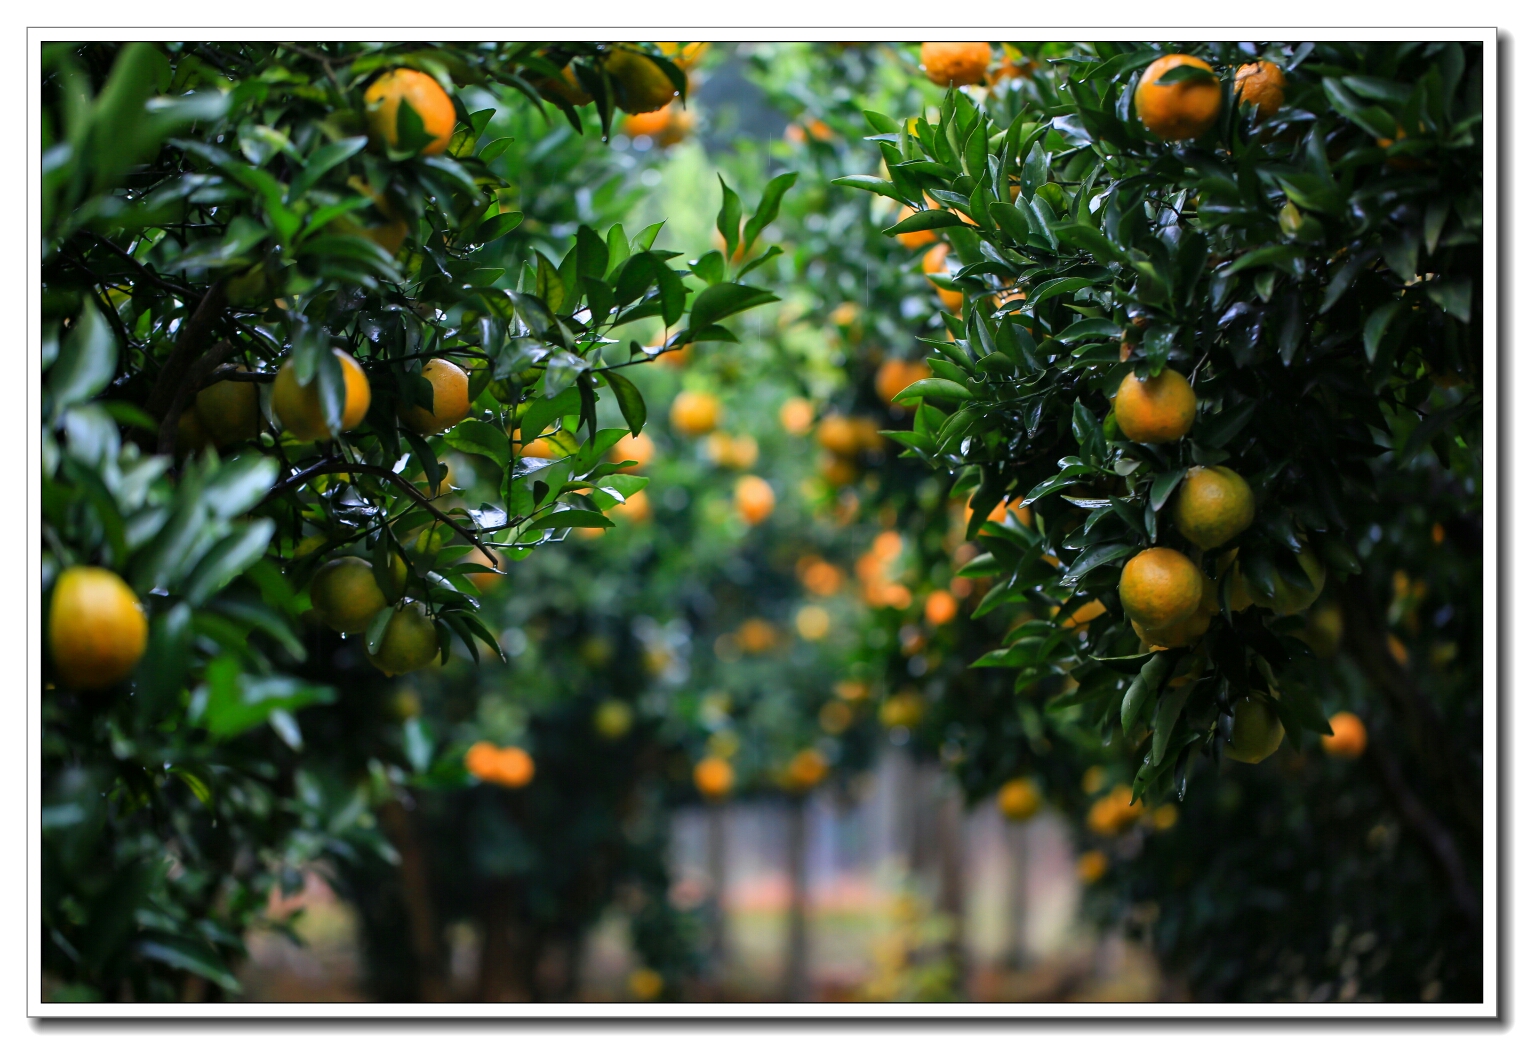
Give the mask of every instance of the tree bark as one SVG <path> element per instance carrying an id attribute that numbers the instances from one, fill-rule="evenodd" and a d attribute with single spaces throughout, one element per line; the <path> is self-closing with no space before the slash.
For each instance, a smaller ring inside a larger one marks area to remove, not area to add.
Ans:
<path id="1" fill-rule="evenodd" d="M 729 806 L 715 802 L 707 809 L 707 870 L 711 885 L 709 908 L 709 926 L 707 976 L 716 990 L 723 984 L 726 964 L 728 959 L 728 933 L 726 903 L 726 877 L 727 849 L 726 817 Z"/>
<path id="2" fill-rule="evenodd" d="M 514 916 L 512 899 L 509 893 L 510 883 L 504 879 L 490 883 L 483 910 L 482 941 L 476 995 L 476 1001 L 487 1003 L 534 1001 L 533 972 L 539 949 L 536 942 Z"/>
<path id="3" fill-rule="evenodd" d="M 164 363 L 145 405 L 146 410 L 153 416 L 163 416 L 182 384 L 187 368 L 203 351 L 205 344 L 227 303 L 225 284 L 220 280 L 209 287 L 179 330 L 176 345 Z"/>
<path id="4" fill-rule="evenodd" d="M 803 798 L 792 798 L 787 805 L 786 865 L 789 884 L 789 901 L 783 985 L 784 999 L 789 1002 L 808 1001 L 807 879 L 806 812 Z"/>
<path id="5" fill-rule="evenodd" d="M 968 966 L 966 948 L 964 857 L 962 805 L 957 787 L 949 786 L 938 802 L 936 814 L 936 835 L 939 854 L 937 908 L 950 920 L 951 930 L 946 950 L 954 970 L 954 982 L 960 992 L 966 994 Z"/>
<path id="6" fill-rule="evenodd" d="M 412 942 L 419 968 L 419 998 L 425 1002 L 450 1001 L 448 970 L 440 932 L 434 913 L 424 852 L 418 840 L 412 814 L 394 799 L 380 809 L 383 826 L 401 858 L 400 871 Z"/>
<path id="7" fill-rule="evenodd" d="M 1011 864 L 1009 884 L 1008 943 L 1006 962 L 1012 970 L 1024 967 L 1028 958 L 1027 940 L 1028 936 L 1028 851 L 1029 845 L 1028 824 L 1024 822 L 1012 822 L 1007 825 L 1006 835 Z"/>

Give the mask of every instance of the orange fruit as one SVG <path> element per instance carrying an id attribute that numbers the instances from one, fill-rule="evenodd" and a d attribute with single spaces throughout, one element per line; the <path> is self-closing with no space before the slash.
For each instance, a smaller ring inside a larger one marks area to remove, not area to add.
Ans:
<path id="1" fill-rule="evenodd" d="M 1078 628 L 1098 618 L 1108 612 L 1105 605 L 1100 599 L 1094 599 L 1081 605 L 1060 621 L 1063 626 L 1070 628 Z"/>
<path id="2" fill-rule="evenodd" d="M 784 430 L 794 436 L 803 435 L 814 421 L 814 409 L 809 400 L 802 397 L 792 397 L 784 402 L 779 409 L 779 421 Z"/>
<path id="3" fill-rule="evenodd" d="M 220 449 L 236 443 L 256 439 L 259 433 L 260 411 L 258 386 L 252 382 L 238 381 L 219 381 L 200 390 L 195 397 L 194 412 L 201 425 L 214 444 Z M 239 366 L 239 371 L 246 371 L 247 367 Z"/>
<path id="4" fill-rule="evenodd" d="M 921 46 L 921 63 L 931 81 L 939 86 L 964 86 L 983 82 L 992 57 L 992 50 L 988 42 L 923 42 Z"/>
<path id="5" fill-rule="evenodd" d="M 1201 598 L 1195 610 L 1182 621 L 1156 629 L 1145 628 L 1135 619 L 1131 624 L 1141 640 L 1151 647 L 1174 648 L 1190 647 L 1209 629 L 1213 614 L 1214 602 L 1209 593 Z"/>
<path id="6" fill-rule="evenodd" d="M 728 795 L 734 784 L 734 770 L 728 761 L 715 756 L 707 756 L 696 764 L 693 773 L 693 779 L 696 789 L 707 798 L 714 800 L 722 799 Z"/>
<path id="7" fill-rule="evenodd" d="M 617 504 L 608 509 L 608 514 L 618 521 L 633 524 L 640 524 L 650 519 L 652 513 L 651 504 L 649 498 L 643 489 L 628 496 L 623 504 Z"/>
<path id="8" fill-rule="evenodd" d="M 721 407 L 718 399 L 709 393 L 692 391 L 683 391 L 674 400 L 668 416 L 672 426 L 679 434 L 690 436 L 702 435 L 714 430 L 721 416 Z"/>
<path id="9" fill-rule="evenodd" d="M 997 792 L 997 804 L 1001 812 L 1007 819 L 1015 821 L 1027 821 L 1039 811 L 1041 804 L 1041 796 L 1030 776 L 1008 781 Z"/>
<path id="10" fill-rule="evenodd" d="M 662 108 L 677 96 L 676 89 L 661 68 L 647 56 L 627 47 L 615 47 L 605 60 L 604 67 L 613 82 L 614 99 L 618 108 L 628 114 L 648 113 Z"/>
<path id="11" fill-rule="evenodd" d="M 615 443 L 608 456 L 610 462 L 631 461 L 635 463 L 619 470 L 626 472 L 637 472 L 657 458 L 657 451 L 654 441 L 647 435 L 635 435 L 627 434 Z"/>
<path id="12" fill-rule="evenodd" d="M 914 361 L 895 359 L 888 359 L 881 365 L 875 377 L 875 390 L 882 401 L 886 404 L 891 404 L 895 396 L 915 382 L 933 376 L 930 368 L 922 361 Z"/>
<path id="13" fill-rule="evenodd" d="M 816 442 L 829 452 L 840 457 L 849 458 L 855 455 L 860 448 L 859 441 L 859 429 L 850 418 L 837 414 L 832 414 L 821 419 L 816 431 Z"/>
<path id="14" fill-rule="evenodd" d="M 880 709 L 879 717 L 882 724 L 888 728 L 901 727 L 912 730 L 920 721 L 924 714 L 924 702 L 918 694 L 909 691 L 887 698 Z"/>
<path id="15" fill-rule="evenodd" d="M 801 558 L 796 565 L 796 570 L 804 587 L 813 594 L 822 597 L 830 597 L 839 591 L 844 579 L 843 570 L 817 556 L 809 555 Z"/>
<path id="16" fill-rule="evenodd" d="M 638 1001 L 652 1001 L 660 997 L 665 984 L 664 977 L 655 970 L 642 967 L 631 972 L 627 980 L 627 987 L 631 995 Z"/>
<path id="17" fill-rule="evenodd" d="M 1170 54 L 1155 60 L 1144 72 L 1134 95 L 1137 114 L 1144 125 L 1160 138 L 1173 141 L 1194 138 L 1205 132 L 1217 118 L 1221 105 L 1221 87 L 1215 77 L 1209 80 L 1188 80 L 1166 85 L 1156 84 L 1156 80 L 1171 70 L 1184 65 L 1211 71 L 1211 66 L 1202 59 L 1187 54 Z"/>
<path id="18" fill-rule="evenodd" d="M 496 782 L 513 789 L 524 787 L 532 781 L 535 773 L 534 759 L 521 747 L 511 746 L 498 751 L 496 762 Z"/>
<path id="19" fill-rule="evenodd" d="M 1251 103 L 1257 105 L 1262 116 L 1272 115 L 1282 107 L 1284 100 L 1285 77 L 1279 66 L 1269 61 L 1256 61 L 1240 65 L 1235 73 L 1234 86 L 1241 103 Z"/>
<path id="20" fill-rule="evenodd" d="M 327 561 L 314 575 L 309 589 L 312 606 L 322 623 L 343 634 L 362 633 L 379 612 L 387 605 L 387 600 L 375 579 L 371 563 L 356 556 L 343 556 Z"/>
<path id="21" fill-rule="evenodd" d="M 1141 443 L 1164 443 L 1176 441 L 1190 431 L 1194 422 L 1197 404 L 1196 396 L 1186 377 L 1171 369 L 1167 369 L 1157 376 L 1142 380 L 1135 373 L 1127 374 L 1119 387 L 1113 404 L 1120 429 L 1129 440 Z"/>
<path id="22" fill-rule="evenodd" d="M 433 139 L 421 150 L 424 155 L 439 155 L 447 148 L 456 124 L 455 108 L 449 95 L 433 77 L 416 69 L 398 68 L 383 74 L 366 89 L 364 96 L 365 109 L 371 132 L 384 140 L 389 147 L 396 148 L 399 142 L 398 113 L 404 99 L 422 121 L 424 131 Z"/>
<path id="23" fill-rule="evenodd" d="M 1098 850 L 1089 850 L 1082 854 L 1076 861 L 1076 874 L 1084 884 L 1093 884 L 1105 875 L 1108 868 L 1109 862 L 1105 854 Z"/>
<path id="24" fill-rule="evenodd" d="M 1362 721 L 1354 712 L 1338 712 L 1328 720 L 1334 735 L 1321 737 L 1321 744 L 1325 752 L 1332 757 L 1349 760 L 1358 759 L 1362 755 L 1367 743 L 1367 733 Z"/>
<path id="25" fill-rule="evenodd" d="M 692 68 L 699 62 L 710 47 L 710 42 L 658 42 L 657 46 L 661 53 L 686 72 Z"/>
<path id="26" fill-rule="evenodd" d="M 1123 607 L 1130 618 L 1147 630 L 1159 630 L 1184 621 L 1196 611 L 1205 587 L 1203 576 L 1194 563 L 1180 552 L 1161 547 L 1147 548 L 1129 560 L 1122 570 L 1119 592 Z"/>
<path id="27" fill-rule="evenodd" d="M 1232 760 L 1256 764 L 1276 751 L 1284 738 L 1284 727 L 1276 713 L 1264 697 L 1252 695 L 1240 699 L 1234 704 L 1232 734 L 1225 746 L 1224 753 Z"/>
<path id="28" fill-rule="evenodd" d="M 452 427 L 470 414 L 469 376 L 459 366 L 443 358 L 434 358 L 427 361 L 422 369 L 422 375 L 434 389 L 432 410 L 417 406 L 402 407 L 398 411 L 399 420 L 407 427 L 423 435 L 433 435 Z"/>
<path id="29" fill-rule="evenodd" d="M 927 229 L 913 232 L 905 232 L 897 234 L 895 238 L 907 249 L 914 250 L 936 242 L 937 238 L 936 231 Z M 896 223 L 902 222 L 917 211 L 908 205 L 903 205 L 898 214 Z"/>
<path id="30" fill-rule="evenodd" d="M 923 272 L 929 275 L 947 271 L 947 259 L 951 247 L 946 243 L 938 243 L 923 255 L 921 265 Z"/>
<path id="31" fill-rule="evenodd" d="M 49 644 L 56 672 L 67 686 L 84 689 L 103 688 L 125 679 L 143 655 L 148 635 L 148 620 L 134 592 L 114 571 L 94 566 L 71 566 L 62 571 L 54 586 L 49 609 Z"/>
<path id="32" fill-rule="evenodd" d="M 1244 531 L 1253 521 L 1255 510 L 1253 493 L 1245 480 L 1237 472 L 1222 466 L 1197 467 L 1190 468 L 1175 495 L 1174 516 L 1176 524 L 1182 535 L 1204 551 L 1224 545 Z"/>
<path id="33" fill-rule="evenodd" d="M 271 404 L 274 412 L 284 428 L 300 441 L 309 442 L 332 438 L 323 416 L 316 379 L 304 387 L 298 383 L 293 361 L 288 361 L 278 372 L 272 391 Z M 354 358 L 342 350 L 334 349 L 344 374 L 345 399 L 341 417 L 340 431 L 348 431 L 359 425 L 368 411 L 371 398 L 369 383 L 364 371 Z"/>
<path id="34" fill-rule="evenodd" d="M 437 635 L 432 621 L 428 616 L 422 603 L 408 599 L 397 609 L 388 622 L 377 654 L 366 654 L 373 664 L 389 676 L 406 673 L 427 666 L 439 652 Z"/>
<path id="35" fill-rule="evenodd" d="M 827 459 L 820 465 L 820 475 L 832 486 L 839 487 L 848 485 L 855 481 L 858 473 L 857 468 L 853 461 L 836 455 L 827 455 Z"/>
<path id="36" fill-rule="evenodd" d="M 795 627 L 801 638 L 813 642 L 821 640 L 831 631 L 831 620 L 829 612 L 820 606 L 807 605 L 800 608 L 795 616 Z"/>
<path id="37" fill-rule="evenodd" d="M 807 748 L 795 754 L 787 765 L 785 783 L 790 790 L 806 791 L 818 785 L 829 772 L 829 765 L 823 755 L 816 748 Z"/>
<path id="38" fill-rule="evenodd" d="M 748 524 L 755 525 L 759 524 L 771 514 L 775 506 L 775 496 L 771 486 L 763 478 L 753 475 L 741 476 L 736 484 L 734 494 L 735 507 Z"/>
<path id="39" fill-rule="evenodd" d="M 693 112 L 685 108 L 678 108 L 678 102 L 674 101 L 653 112 L 627 116 L 622 127 L 623 133 L 631 138 L 643 135 L 650 137 L 658 144 L 665 147 L 675 145 L 684 140 L 693 129 L 695 118 Z"/>
<path id="40" fill-rule="evenodd" d="M 1289 583 L 1279 570 L 1275 570 L 1273 597 L 1267 600 L 1249 590 L 1251 601 L 1256 605 L 1270 609 L 1277 617 L 1303 613 L 1320 597 L 1326 581 L 1326 569 L 1309 548 L 1305 547 L 1296 559 L 1312 584 L 1310 591 Z"/>
<path id="41" fill-rule="evenodd" d="M 955 619 L 958 611 L 958 601 L 950 592 L 943 590 L 938 590 L 932 592 L 927 598 L 925 609 L 925 618 L 930 625 L 941 626 Z"/>

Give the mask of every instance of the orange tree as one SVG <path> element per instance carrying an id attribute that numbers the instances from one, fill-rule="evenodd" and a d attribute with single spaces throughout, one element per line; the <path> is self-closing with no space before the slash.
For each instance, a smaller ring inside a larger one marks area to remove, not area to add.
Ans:
<path id="1" fill-rule="evenodd" d="M 336 701 L 297 622 L 314 618 L 390 675 L 448 656 L 451 637 L 497 652 L 471 577 L 494 567 L 457 561 L 474 546 L 485 561 L 511 562 L 579 527 L 609 526 L 603 511 L 637 489 L 602 458 L 626 428 L 599 428 L 598 408 L 639 430 L 645 407 L 623 369 L 650 356 L 616 340 L 623 324 L 659 316 L 665 350 L 729 334 L 720 321 L 772 297 L 727 268 L 694 294 L 654 236 L 580 226 L 559 263 L 538 252 L 509 268 L 505 236 L 520 222 L 498 162 L 509 142 L 486 135 L 496 107 L 556 104 L 580 131 L 579 107 L 593 105 L 606 132 L 614 111 L 661 106 L 685 89 L 684 73 L 654 48 L 631 45 L 288 45 L 49 45 L 44 52 L 43 598 L 49 607 L 44 680 L 43 961 L 52 998 L 166 1000 L 237 992 L 229 967 L 274 882 L 292 886 L 311 859 L 387 850 L 367 805 L 384 797 L 375 779 L 347 777 L 330 789 L 312 775 L 297 712 Z M 487 457 L 502 473 L 496 495 L 474 507 L 435 504 L 448 482 L 438 460 L 446 446 Z M 529 441 L 562 432 L 577 448 L 558 461 L 524 452 Z M 496 104 L 469 112 L 460 102 L 475 87 Z M 734 210 L 724 222 L 736 238 L 755 230 Z"/>
<path id="2" fill-rule="evenodd" d="M 1447 683 L 1425 694 L 1371 607 L 1370 581 L 1391 568 L 1393 511 L 1473 530 L 1479 509 L 1481 209 L 1479 52 L 1463 44 L 1202 46 L 1184 60 L 1155 45 L 1047 46 L 1050 71 L 1038 71 L 1021 95 L 949 90 L 935 115 L 899 122 L 868 111 L 889 176 L 842 179 L 916 210 L 885 232 L 938 231 L 959 261 L 939 283 L 963 293 L 963 314 L 945 317 L 955 337 L 928 360 L 933 374 L 898 396 L 919 406 L 913 431 L 894 435 L 914 456 L 949 470 L 974 507 L 967 531 L 988 549 L 963 572 L 995 581 L 980 608 L 1019 607 L 1018 625 L 979 664 L 1016 670 L 1017 706 L 1043 704 L 1052 723 L 1104 742 L 1138 798 L 1183 797 L 1192 765 L 1225 757 L 1251 763 L 1329 732 L 1305 614 L 1326 587 L 1337 592 L 1371 721 L 1368 763 L 1378 802 L 1401 822 L 1405 855 L 1430 858 L 1429 890 L 1444 896 L 1447 939 L 1476 969 L 1479 713 L 1478 667 L 1449 663 Z M 1426 645 L 1476 633 L 1481 610 L 1474 595 L 1415 625 Z M 1032 522 L 987 523 L 990 508 L 1021 498 Z M 1220 907 L 1221 921 L 1254 936 L 1252 903 Z M 1314 860 L 1336 824 L 1324 822 L 1298 860 Z M 1105 608 L 1085 629 L 1063 626 L 1078 608 Z M 1211 933 L 1176 922 L 1183 948 Z M 1409 964 L 1393 989 L 1416 992 Z M 973 713 L 962 729 L 992 721 Z M 1329 789 L 1354 783 L 1331 773 Z"/>

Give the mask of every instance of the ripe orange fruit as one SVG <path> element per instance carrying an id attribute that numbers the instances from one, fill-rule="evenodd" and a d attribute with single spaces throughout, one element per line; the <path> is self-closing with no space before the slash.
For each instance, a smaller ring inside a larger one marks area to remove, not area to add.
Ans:
<path id="1" fill-rule="evenodd" d="M 1325 752 L 1332 757 L 1349 760 L 1358 759 L 1362 755 L 1367 743 L 1367 733 L 1362 721 L 1354 712 L 1338 712 L 1328 720 L 1334 735 L 1321 737 L 1321 744 Z"/>
<path id="2" fill-rule="evenodd" d="M 829 453 L 820 465 L 820 475 L 829 484 L 834 487 L 840 487 L 848 485 L 856 480 L 858 473 L 857 467 L 851 459 L 845 458 Z"/>
<path id="3" fill-rule="evenodd" d="M 1070 628 L 1078 628 L 1098 618 L 1108 612 L 1105 605 L 1100 599 L 1094 599 L 1076 608 L 1070 615 L 1063 618 L 1060 622 L 1063 626 Z"/>
<path id="4" fill-rule="evenodd" d="M 54 665 L 61 680 L 71 687 L 86 689 L 107 687 L 127 677 L 144 652 L 148 633 L 148 620 L 134 592 L 116 573 L 96 566 L 71 566 L 62 571 L 55 584 L 50 603 L 49 624 L 49 643 Z"/>
<path id="5" fill-rule="evenodd" d="M 710 458 L 718 465 L 744 471 L 754 465 L 760 452 L 755 439 L 749 433 L 734 437 L 724 432 L 713 432 L 706 441 L 706 450 Z"/>
<path id="6" fill-rule="evenodd" d="M 721 416 L 721 407 L 718 399 L 709 393 L 693 391 L 683 391 L 675 398 L 670 410 L 669 418 L 673 428 L 680 434 L 688 436 L 702 435 L 714 430 Z"/>
<path id="7" fill-rule="evenodd" d="M 796 566 L 796 570 L 804 587 L 813 594 L 822 597 L 830 597 L 840 590 L 844 577 L 841 569 L 815 555 L 809 555 L 800 558 Z"/>
<path id="8" fill-rule="evenodd" d="M 758 525 L 771 514 L 775 506 L 775 496 L 771 486 L 761 477 L 753 475 L 741 476 L 736 484 L 734 494 L 735 507 L 748 524 Z"/>
<path id="9" fill-rule="evenodd" d="M 881 723 L 888 728 L 901 727 L 912 730 L 921 720 L 924 714 L 924 702 L 918 694 L 909 691 L 889 697 L 884 701 L 879 714 Z"/>
<path id="10" fill-rule="evenodd" d="M 1131 787 L 1120 783 L 1092 806 L 1087 815 L 1087 827 L 1095 833 L 1103 835 L 1114 835 L 1128 827 L 1142 817 L 1144 810 L 1142 804 L 1133 802 Z"/>
<path id="11" fill-rule="evenodd" d="M 784 402 L 779 409 L 779 423 L 789 434 L 797 436 L 806 433 L 814 419 L 814 409 L 809 400 L 802 397 L 792 397 Z"/>
<path id="12" fill-rule="evenodd" d="M 417 406 L 402 407 L 398 411 L 399 420 L 407 427 L 423 435 L 433 435 L 452 427 L 468 416 L 470 410 L 469 377 L 459 366 L 443 358 L 434 358 L 427 361 L 422 369 L 422 375 L 434 389 L 432 410 Z"/>
<path id="13" fill-rule="evenodd" d="M 692 68 L 699 62 L 710 47 L 710 42 L 658 42 L 657 46 L 661 53 L 686 72 Z"/>
<path id="14" fill-rule="evenodd" d="M 652 512 L 649 498 L 643 489 L 628 496 L 623 504 L 615 504 L 607 512 L 618 521 L 633 524 L 640 524 L 650 519 Z"/>
<path id="15" fill-rule="evenodd" d="M 1151 647 L 1174 648 L 1190 647 L 1209 629 L 1214 611 L 1214 602 L 1210 593 L 1206 593 L 1200 600 L 1195 611 L 1180 622 L 1157 629 L 1144 628 L 1135 618 L 1131 625 L 1142 641 Z"/>
<path id="16" fill-rule="evenodd" d="M 816 748 L 806 748 L 795 754 L 788 764 L 786 771 L 785 784 L 791 791 L 807 791 L 818 785 L 829 772 L 829 765 L 823 755 Z"/>
<path id="17" fill-rule="evenodd" d="M 1240 65 L 1235 73 L 1234 86 L 1241 103 L 1250 103 L 1258 105 L 1261 116 L 1271 116 L 1282 107 L 1284 100 L 1285 77 L 1279 66 L 1269 61 L 1256 61 Z"/>
<path id="18" fill-rule="evenodd" d="M 1007 819 L 1015 821 L 1027 821 L 1039 811 L 1041 804 L 1041 796 L 1030 776 L 1008 781 L 997 792 L 997 804 L 1001 812 Z"/>
<path id="19" fill-rule="evenodd" d="M 1135 107 L 1140 120 L 1151 131 L 1164 140 L 1183 140 L 1197 137 L 1206 131 L 1216 119 L 1220 111 L 1222 94 L 1220 85 L 1215 78 L 1208 80 L 1190 80 L 1164 85 L 1156 84 L 1156 80 L 1171 70 L 1184 65 L 1211 71 L 1211 66 L 1202 59 L 1187 54 L 1170 54 L 1155 60 L 1144 72 L 1135 93 Z"/>
<path id="20" fill-rule="evenodd" d="M 1232 734 L 1224 749 L 1226 756 L 1236 761 L 1255 764 L 1277 751 L 1284 737 L 1284 727 L 1275 711 L 1263 696 L 1253 695 L 1239 699 L 1234 705 Z"/>
<path id="21" fill-rule="evenodd" d="M 1135 373 L 1127 374 L 1119 387 L 1113 404 L 1119 428 L 1128 439 L 1142 443 L 1164 443 L 1176 441 L 1190 431 L 1195 419 L 1197 400 L 1194 391 L 1185 377 L 1173 369 L 1166 369 L 1160 375 L 1143 380 Z"/>
<path id="22" fill-rule="evenodd" d="M 661 68 L 648 57 L 631 48 L 615 47 L 605 60 L 605 68 L 613 83 L 615 103 L 619 109 L 629 114 L 647 113 L 660 109 L 677 97 L 676 89 Z"/>
<path id="23" fill-rule="evenodd" d="M 378 613 L 387 605 L 387 601 L 375 579 L 371 563 L 356 556 L 342 556 L 325 563 L 312 577 L 310 596 L 313 608 L 323 623 L 334 630 L 344 634 L 362 633 Z"/>
<path id="24" fill-rule="evenodd" d="M 1189 558 L 1177 551 L 1161 547 L 1147 548 L 1132 558 L 1122 570 L 1119 592 L 1124 609 L 1130 618 L 1146 629 L 1157 630 L 1182 622 L 1195 611 L 1200 602 L 1205 586 L 1201 572 Z"/>
<path id="25" fill-rule="evenodd" d="M 1107 856 L 1099 850 L 1088 850 L 1079 857 L 1076 862 L 1076 875 L 1084 884 L 1093 884 L 1105 875 L 1109 864 Z"/>
<path id="26" fill-rule="evenodd" d="M 523 748 L 511 746 L 501 750 L 498 754 L 497 763 L 497 782 L 509 788 L 520 788 L 532 782 L 535 772 L 535 765 L 531 756 Z"/>
<path id="27" fill-rule="evenodd" d="M 927 229 L 913 232 L 905 232 L 897 234 L 895 238 L 907 249 L 914 250 L 936 242 L 937 238 L 936 231 Z M 898 213 L 896 223 L 902 222 L 917 211 L 908 205 L 904 205 Z"/>
<path id="28" fill-rule="evenodd" d="M 195 397 L 194 410 L 197 419 L 214 444 L 220 449 L 236 443 L 256 439 L 259 433 L 260 411 L 258 386 L 252 382 L 234 381 L 219 381 L 200 390 Z M 239 366 L 238 370 L 245 371 L 247 367 Z"/>
<path id="29" fill-rule="evenodd" d="M 933 626 L 941 626 L 955 619 L 958 611 L 958 601 L 950 592 L 943 590 L 937 590 L 932 592 L 927 598 L 925 609 L 925 619 Z"/>
<path id="30" fill-rule="evenodd" d="M 695 766 L 693 773 L 693 779 L 695 786 L 700 793 L 710 800 L 721 800 L 729 794 L 734 784 L 734 770 L 728 761 L 712 755 L 700 760 Z"/>
<path id="31" fill-rule="evenodd" d="M 891 404 L 895 396 L 915 382 L 933 376 L 930 368 L 922 361 L 914 361 L 895 359 L 888 359 L 881 365 L 875 377 L 875 390 L 882 401 L 886 404 Z"/>
<path id="32" fill-rule="evenodd" d="M 859 451 L 859 430 L 850 418 L 837 414 L 831 414 L 821 419 L 816 429 L 816 440 L 819 445 L 831 453 L 844 458 L 850 458 Z"/>
<path id="33" fill-rule="evenodd" d="M 272 392 L 271 404 L 274 412 L 284 428 L 300 441 L 309 442 L 332 438 L 335 433 L 330 432 L 324 419 L 316 379 L 304 387 L 298 383 L 293 361 L 288 361 L 278 372 Z M 344 375 L 345 399 L 341 417 L 340 431 L 352 430 L 362 422 L 369 408 L 371 397 L 368 379 L 358 362 L 346 352 L 336 349 Z"/>
<path id="34" fill-rule="evenodd" d="M 404 99 L 422 121 L 424 131 L 433 139 L 421 150 L 424 155 L 439 155 L 447 148 L 456 124 L 455 108 L 449 95 L 433 77 L 416 69 L 398 68 L 383 74 L 366 89 L 364 96 L 365 109 L 371 132 L 384 140 L 389 147 L 396 148 L 399 142 L 398 112 Z"/>
<path id="35" fill-rule="evenodd" d="M 408 599 L 395 612 L 388 622 L 378 651 L 375 655 L 366 654 L 373 664 L 389 676 L 406 673 L 423 667 L 430 663 L 439 652 L 437 635 L 432 621 L 428 616 L 422 603 Z"/>
<path id="36" fill-rule="evenodd" d="M 921 46 L 921 63 L 931 81 L 939 86 L 964 86 L 983 82 L 992 57 L 992 50 L 988 42 L 923 42 Z"/>
<path id="37" fill-rule="evenodd" d="M 656 458 L 657 450 L 654 441 L 647 435 L 635 435 L 627 434 L 615 443 L 607 458 L 610 462 L 633 461 L 634 464 L 619 470 L 626 472 L 637 472 Z"/>
<path id="38" fill-rule="evenodd" d="M 831 620 L 829 612 L 820 606 L 807 605 L 800 608 L 795 616 L 795 628 L 801 638 L 811 642 L 819 641 L 829 634 L 831 627 Z"/>
<path id="39" fill-rule="evenodd" d="M 946 272 L 947 268 L 947 259 L 951 247 L 946 243 L 937 243 L 922 256 L 921 265 L 923 272 L 929 275 Z"/>
<path id="40" fill-rule="evenodd" d="M 1222 466 L 1197 467 L 1190 468 L 1175 495 L 1174 517 L 1181 534 L 1202 550 L 1209 550 L 1225 544 L 1242 532 L 1252 523 L 1255 512 L 1254 497 L 1249 485 L 1237 472 Z"/>
<path id="41" fill-rule="evenodd" d="M 631 138 L 643 135 L 651 138 L 659 145 L 666 147 L 678 144 L 685 139 L 694 127 L 695 117 L 693 111 L 680 107 L 674 100 L 656 111 L 627 116 L 621 128 L 624 134 Z"/>

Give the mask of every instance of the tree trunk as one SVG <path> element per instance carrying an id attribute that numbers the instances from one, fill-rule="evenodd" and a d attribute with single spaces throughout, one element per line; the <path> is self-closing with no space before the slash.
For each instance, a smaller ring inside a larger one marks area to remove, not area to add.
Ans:
<path id="1" fill-rule="evenodd" d="M 411 813 L 394 799 L 380 809 L 383 826 L 401 859 L 400 875 L 413 949 L 418 962 L 419 996 L 423 1002 L 451 1001 L 446 956 L 434 914 L 425 859 Z"/>
<path id="2" fill-rule="evenodd" d="M 950 782 L 937 805 L 936 816 L 936 836 L 939 853 L 937 907 L 951 921 L 951 929 L 946 952 L 954 968 L 954 982 L 961 993 L 966 993 L 967 960 L 965 938 L 965 885 L 964 881 L 962 805 L 959 792 Z"/>
<path id="3" fill-rule="evenodd" d="M 1024 822 L 1012 822 L 1007 825 L 1006 835 L 1011 862 L 1009 880 L 1008 945 L 1006 964 L 1013 969 L 1023 968 L 1028 961 L 1028 885 L 1029 847 L 1028 824 Z"/>
<path id="4" fill-rule="evenodd" d="M 808 1000 L 808 959 L 806 909 L 808 884 L 806 862 L 806 813 L 804 799 L 790 799 L 787 805 L 786 865 L 789 884 L 789 901 L 783 991 L 785 1002 L 801 1002 Z"/>
<path id="5" fill-rule="evenodd" d="M 728 951 L 726 904 L 726 873 L 727 851 L 726 820 L 728 809 L 726 805 L 715 803 L 707 809 L 707 869 L 711 887 L 708 910 L 709 924 L 707 967 L 707 976 L 716 992 L 723 984 Z"/>
<path id="6" fill-rule="evenodd" d="M 539 946 L 514 916 L 509 881 L 501 880 L 490 884 L 484 907 L 481 949 L 476 1000 L 486 1003 L 534 1001 L 533 971 L 538 959 Z"/>

